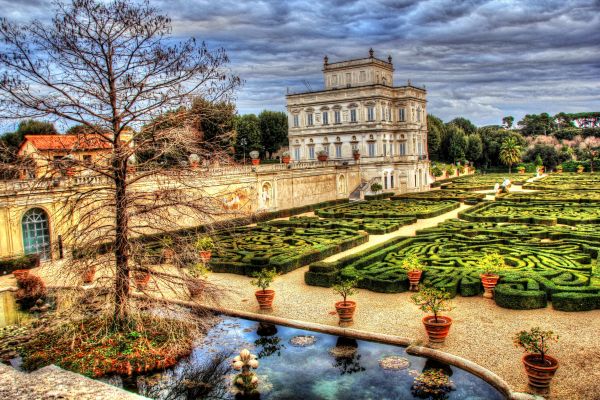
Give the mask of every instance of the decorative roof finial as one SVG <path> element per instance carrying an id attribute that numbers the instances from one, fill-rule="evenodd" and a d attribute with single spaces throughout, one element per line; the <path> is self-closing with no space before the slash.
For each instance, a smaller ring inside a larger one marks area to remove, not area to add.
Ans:
<path id="1" fill-rule="evenodd" d="M 374 58 L 374 50 L 371 48 L 370 47 L 369 54 L 369 58 Z"/>
<path id="2" fill-rule="evenodd" d="M 392 58 L 390 54 L 388 57 L 388 61 L 391 65 L 392 61 Z"/>
<path id="3" fill-rule="evenodd" d="M 411 86 L 411 81 L 412 80 L 408 79 L 407 84 L 409 86 Z"/>
<path id="4" fill-rule="evenodd" d="M 324 65 L 327 66 L 328 64 L 328 57 L 326 54 L 324 57 Z"/>

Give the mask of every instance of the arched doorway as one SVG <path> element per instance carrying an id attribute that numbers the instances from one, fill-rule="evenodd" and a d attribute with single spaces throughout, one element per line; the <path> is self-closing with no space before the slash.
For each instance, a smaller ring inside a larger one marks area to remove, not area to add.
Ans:
<path id="1" fill-rule="evenodd" d="M 41 260 L 46 260 L 51 259 L 51 244 L 48 215 L 42 208 L 34 208 L 26 211 L 22 218 L 22 226 L 23 246 L 25 254 L 39 254 Z"/>

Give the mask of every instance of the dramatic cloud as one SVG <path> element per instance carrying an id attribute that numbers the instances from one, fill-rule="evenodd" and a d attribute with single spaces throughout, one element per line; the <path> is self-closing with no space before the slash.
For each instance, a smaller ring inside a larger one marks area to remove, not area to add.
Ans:
<path id="1" fill-rule="evenodd" d="M 180 37 L 193 36 L 213 46 L 222 46 L 229 52 L 233 70 L 247 82 L 236 98 L 240 113 L 257 112 L 263 109 L 285 110 L 285 91 L 306 91 L 308 86 L 315 90 L 322 87 L 322 59 L 325 54 L 332 61 L 366 56 L 371 46 L 379 57 L 393 56 L 395 69 L 395 84 L 404 84 L 409 78 L 415 85 L 426 85 L 428 92 L 428 111 L 446 120 L 459 116 L 467 117 L 479 125 L 498 124 L 504 115 L 514 115 L 517 121 L 526 113 L 600 110 L 600 0 L 467 1 L 445 0 L 418 1 L 396 0 L 364 1 L 338 0 L 311 2 L 306 1 L 204 0 L 164 0 L 150 2 L 173 18 L 175 35 Z M 0 1 L 4 16 L 12 19 L 45 18 L 50 7 L 45 0 L 16 1 Z"/>

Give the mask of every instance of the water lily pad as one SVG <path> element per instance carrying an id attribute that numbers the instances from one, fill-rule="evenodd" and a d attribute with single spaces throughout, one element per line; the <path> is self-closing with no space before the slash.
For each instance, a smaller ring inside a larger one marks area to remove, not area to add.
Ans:
<path id="1" fill-rule="evenodd" d="M 305 347 L 313 345 L 316 341 L 317 340 L 315 336 L 311 335 L 297 335 L 290 339 L 289 343 L 293 346 L 298 347 Z"/>
<path id="2" fill-rule="evenodd" d="M 400 370 L 407 369 L 410 365 L 410 361 L 406 358 L 400 356 L 394 355 L 390 355 L 392 356 L 387 356 L 379 360 L 379 364 L 381 368 L 388 370 Z"/>

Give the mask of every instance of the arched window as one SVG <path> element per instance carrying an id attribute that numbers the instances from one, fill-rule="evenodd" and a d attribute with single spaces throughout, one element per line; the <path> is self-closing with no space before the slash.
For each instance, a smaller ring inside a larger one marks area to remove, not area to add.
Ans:
<path id="1" fill-rule="evenodd" d="M 27 211 L 22 218 L 22 226 L 23 246 L 25 254 L 39 254 L 41 260 L 47 260 L 51 258 L 51 245 L 48 214 L 42 208 L 34 208 Z"/>

